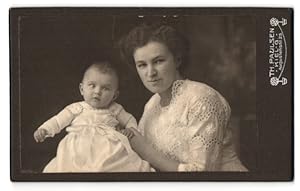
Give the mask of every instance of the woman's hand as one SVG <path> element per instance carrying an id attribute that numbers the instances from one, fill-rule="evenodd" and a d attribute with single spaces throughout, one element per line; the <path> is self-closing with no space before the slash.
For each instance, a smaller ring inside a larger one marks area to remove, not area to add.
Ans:
<path id="1" fill-rule="evenodd" d="M 144 151 L 146 150 L 148 145 L 145 138 L 135 129 L 133 128 L 129 128 L 134 134 L 134 135 L 129 141 L 131 146 L 133 150 L 137 152 L 138 154 L 143 155 Z"/>
<path id="2" fill-rule="evenodd" d="M 167 158 L 165 155 L 158 151 L 153 148 L 151 144 L 146 141 L 146 140 L 136 129 L 130 128 L 133 131 L 134 135 L 129 141 L 133 150 L 137 152 L 140 156 L 143 159 L 147 161 L 155 168 L 160 170 L 161 171 L 177 171 L 179 163 L 178 161 L 171 159 Z"/>

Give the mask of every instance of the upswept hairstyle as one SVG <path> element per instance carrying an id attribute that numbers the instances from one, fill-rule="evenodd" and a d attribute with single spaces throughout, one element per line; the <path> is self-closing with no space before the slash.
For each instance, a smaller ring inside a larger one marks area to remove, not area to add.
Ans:
<path id="1" fill-rule="evenodd" d="M 172 27 L 167 25 L 149 25 L 143 24 L 134 28 L 124 37 L 120 40 L 119 44 L 122 58 L 125 62 L 131 66 L 135 66 L 133 57 L 134 51 L 138 48 L 143 46 L 152 41 L 162 43 L 168 48 L 173 55 L 176 60 L 179 59 L 180 65 L 178 69 L 180 73 L 185 69 L 188 62 L 188 55 L 189 47 L 187 39 L 176 30 Z"/>

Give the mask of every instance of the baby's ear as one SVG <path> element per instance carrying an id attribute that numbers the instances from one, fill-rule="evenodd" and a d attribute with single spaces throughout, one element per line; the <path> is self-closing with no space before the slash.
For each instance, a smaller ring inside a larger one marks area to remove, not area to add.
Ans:
<path id="1" fill-rule="evenodd" d="M 119 90 L 116 90 L 114 96 L 113 97 L 113 101 L 114 101 L 118 98 L 119 94 Z"/>
<path id="2" fill-rule="evenodd" d="M 79 85 L 80 94 L 83 95 L 83 84 L 81 82 Z"/>

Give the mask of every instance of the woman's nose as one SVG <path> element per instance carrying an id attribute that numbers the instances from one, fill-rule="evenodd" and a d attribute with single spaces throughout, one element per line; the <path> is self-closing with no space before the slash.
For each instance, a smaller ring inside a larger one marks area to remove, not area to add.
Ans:
<path id="1" fill-rule="evenodd" d="M 156 75 L 157 73 L 157 72 L 156 68 L 150 65 L 148 68 L 148 76 L 152 77 Z"/>

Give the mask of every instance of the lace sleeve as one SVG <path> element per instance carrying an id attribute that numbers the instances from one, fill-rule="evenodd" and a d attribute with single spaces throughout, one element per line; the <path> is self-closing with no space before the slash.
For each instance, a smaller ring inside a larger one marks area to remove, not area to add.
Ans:
<path id="1" fill-rule="evenodd" d="M 182 163 L 178 166 L 178 171 L 212 171 L 217 170 L 220 164 L 220 153 L 222 149 L 222 144 L 224 132 L 230 115 L 230 108 L 228 104 L 222 96 L 216 93 L 215 95 L 212 95 L 198 99 L 191 107 L 187 115 L 190 134 L 189 146 L 188 157 L 188 162 Z"/>

